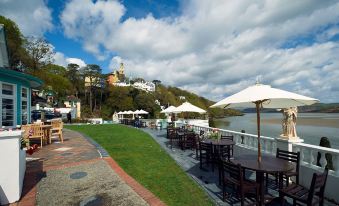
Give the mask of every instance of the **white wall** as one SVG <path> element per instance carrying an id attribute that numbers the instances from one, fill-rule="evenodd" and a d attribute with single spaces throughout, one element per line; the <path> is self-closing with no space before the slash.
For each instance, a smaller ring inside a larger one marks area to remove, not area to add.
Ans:
<path id="1" fill-rule="evenodd" d="M 26 155 L 25 151 L 20 149 L 20 139 L 22 132 L 20 131 L 6 131 L 4 132 L 0 132 L 0 143 L 1 147 L 0 152 L 0 163 L 1 167 L 0 172 L 0 196 L 1 204 L 5 204 L 12 203 L 19 200 L 21 195 L 23 183 L 24 176 L 26 167 L 26 163 L 25 159 Z"/>

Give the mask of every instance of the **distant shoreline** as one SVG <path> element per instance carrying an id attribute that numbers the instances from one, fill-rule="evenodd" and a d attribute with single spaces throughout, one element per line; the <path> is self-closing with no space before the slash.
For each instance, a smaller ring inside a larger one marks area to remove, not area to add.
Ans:
<path id="1" fill-rule="evenodd" d="M 297 120 L 297 125 L 312 126 L 324 127 L 339 128 L 339 119 L 323 119 L 305 118 L 300 118 L 298 119 Z M 277 118 L 273 118 L 269 119 L 262 119 L 261 121 L 262 123 L 271 124 L 277 124 L 281 125 L 282 124 L 282 120 Z"/>

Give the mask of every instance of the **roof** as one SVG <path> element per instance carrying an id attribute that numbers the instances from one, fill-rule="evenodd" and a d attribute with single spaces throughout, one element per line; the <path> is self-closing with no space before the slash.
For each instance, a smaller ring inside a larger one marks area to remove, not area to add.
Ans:
<path id="1" fill-rule="evenodd" d="M 21 80 L 22 81 L 27 82 L 32 88 L 36 88 L 42 85 L 43 83 L 44 82 L 40 79 L 31 75 L 21 72 L 16 71 L 11 69 L 7 69 L 2 67 L 0 67 L 0 75 L 2 76 L 6 76 Z"/>

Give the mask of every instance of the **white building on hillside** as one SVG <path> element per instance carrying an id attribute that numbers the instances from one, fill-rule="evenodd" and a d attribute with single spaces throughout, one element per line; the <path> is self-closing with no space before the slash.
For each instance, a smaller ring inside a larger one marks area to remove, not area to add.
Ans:
<path id="1" fill-rule="evenodd" d="M 133 87 L 139 89 L 143 90 L 147 92 L 155 92 L 155 84 L 151 82 L 135 82 L 133 85 Z"/>

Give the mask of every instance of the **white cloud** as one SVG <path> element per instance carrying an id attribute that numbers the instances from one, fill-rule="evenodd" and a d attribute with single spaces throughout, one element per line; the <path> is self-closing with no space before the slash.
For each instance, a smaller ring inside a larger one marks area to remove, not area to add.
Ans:
<path id="1" fill-rule="evenodd" d="M 47 6 L 45 0 L 32 0 L 28 1 L 16 0 L 0 0 L 0 14 L 12 20 L 17 23 L 20 29 L 25 36 L 42 36 L 46 31 L 50 31 L 53 27 L 52 21 L 51 10 Z"/>
<path id="2" fill-rule="evenodd" d="M 109 68 L 117 68 L 117 62 L 123 60 L 126 70 L 134 76 L 139 76 L 149 79 L 160 79 L 163 83 L 179 86 L 196 92 L 207 97 L 217 100 L 254 83 L 257 76 L 261 74 L 263 82 L 289 90 L 295 91 L 315 97 L 325 101 L 339 101 L 338 97 L 339 91 L 332 86 L 339 77 L 337 70 L 339 65 L 336 55 L 339 51 L 339 43 L 329 40 L 338 33 L 338 27 L 332 25 L 338 24 L 339 14 L 339 2 L 332 0 L 321 1 L 311 0 L 301 0 L 288 5 L 285 0 L 275 0 L 271 1 L 259 0 L 255 1 L 249 0 L 230 1 L 218 0 L 211 1 L 199 0 L 188 0 L 182 6 L 182 12 L 180 16 L 157 19 L 150 14 L 143 18 L 138 19 L 132 18 L 121 20 L 127 9 L 120 2 L 113 0 L 107 1 L 71 0 L 66 5 L 60 17 L 65 34 L 70 38 L 76 39 L 81 41 L 85 50 L 94 54 L 100 59 L 107 58 L 110 53 L 118 54 L 111 60 Z"/>
<path id="3" fill-rule="evenodd" d="M 54 64 L 56 64 L 62 66 L 67 67 L 67 65 L 71 63 L 79 65 L 81 67 L 82 67 L 86 66 L 86 62 L 85 64 L 84 60 L 77 58 L 72 58 L 66 57 L 63 53 L 59 52 L 55 52 L 54 57 Z"/>

